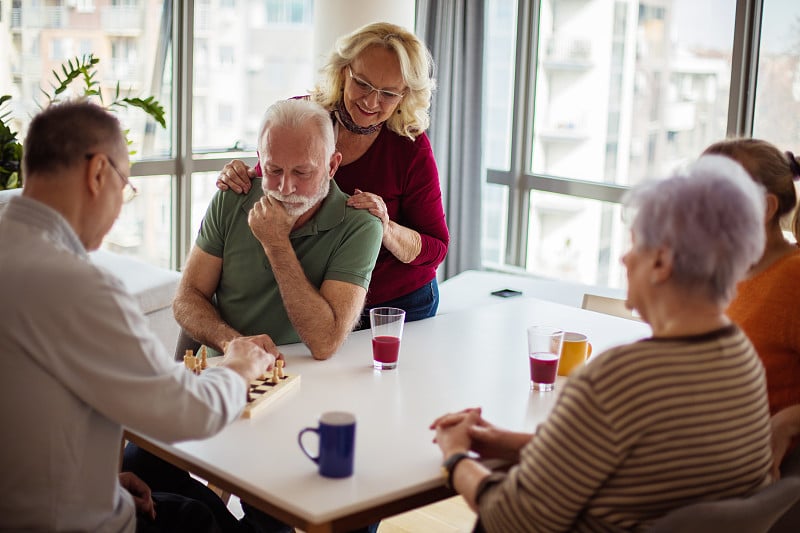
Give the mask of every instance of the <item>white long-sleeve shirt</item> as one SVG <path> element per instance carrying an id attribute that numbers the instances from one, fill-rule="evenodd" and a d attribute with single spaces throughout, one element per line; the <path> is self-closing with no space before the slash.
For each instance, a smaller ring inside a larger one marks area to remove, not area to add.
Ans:
<path id="1" fill-rule="evenodd" d="M 246 403 L 246 384 L 238 374 L 224 368 L 210 368 L 197 377 L 178 364 L 149 330 L 138 305 L 115 277 L 92 263 L 74 231 L 60 214 L 41 203 L 22 196 L 12 200 L 0 219 L 0 429 L 0 530 L 133 531 L 136 523 L 132 497 L 117 482 L 122 426 L 165 442 L 212 436 L 238 416 Z"/>

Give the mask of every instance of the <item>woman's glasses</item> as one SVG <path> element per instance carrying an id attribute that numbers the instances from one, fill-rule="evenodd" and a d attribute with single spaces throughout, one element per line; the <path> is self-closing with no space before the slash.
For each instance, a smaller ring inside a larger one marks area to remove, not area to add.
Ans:
<path id="1" fill-rule="evenodd" d="M 348 65 L 349 74 L 356 90 L 363 96 L 368 96 L 374 92 L 377 92 L 380 101 L 390 104 L 396 103 L 404 97 L 404 93 L 399 93 L 383 89 L 379 89 L 375 87 L 368 82 L 360 78 L 353 73 L 352 69 Z"/>

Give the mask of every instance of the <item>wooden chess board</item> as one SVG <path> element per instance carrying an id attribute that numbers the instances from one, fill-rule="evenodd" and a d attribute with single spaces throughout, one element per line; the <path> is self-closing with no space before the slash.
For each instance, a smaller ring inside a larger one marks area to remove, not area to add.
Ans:
<path id="1" fill-rule="evenodd" d="M 242 418 L 251 418 L 266 407 L 284 395 L 300 382 L 300 376 L 283 373 L 282 361 L 278 362 L 282 364 L 280 368 L 274 367 L 272 375 L 266 375 L 256 380 L 251 381 L 249 385 L 247 403 L 242 413 Z M 183 360 L 187 369 L 199 375 L 207 366 L 216 366 L 222 358 L 214 358 L 208 359 L 205 345 L 200 350 L 198 356 L 194 356 L 191 350 L 187 350 Z"/>
<path id="2" fill-rule="evenodd" d="M 265 407 L 284 395 L 296 385 L 300 382 L 300 376 L 296 375 L 284 374 L 283 378 L 279 378 L 277 384 L 273 384 L 270 377 L 264 380 L 259 380 L 251 381 L 249 387 L 247 404 L 242 414 L 242 418 L 250 418 L 262 411 Z"/>

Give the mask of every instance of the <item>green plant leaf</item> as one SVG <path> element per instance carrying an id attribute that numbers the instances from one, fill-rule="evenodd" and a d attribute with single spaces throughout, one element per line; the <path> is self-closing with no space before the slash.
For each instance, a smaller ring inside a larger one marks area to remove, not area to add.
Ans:
<path id="1" fill-rule="evenodd" d="M 164 128 L 166 128 L 165 113 L 163 106 L 151 96 L 144 99 L 138 98 L 123 98 L 122 101 L 134 107 L 137 107 L 143 110 L 147 113 Z"/>

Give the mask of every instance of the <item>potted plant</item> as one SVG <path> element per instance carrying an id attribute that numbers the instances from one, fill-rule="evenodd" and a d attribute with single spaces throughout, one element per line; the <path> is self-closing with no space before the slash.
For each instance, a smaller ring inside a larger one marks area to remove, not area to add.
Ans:
<path id="1" fill-rule="evenodd" d="M 8 122 L 10 117 L 11 111 L 2 108 L 11 97 L 10 95 L 4 95 L 0 97 L 0 190 L 13 189 L 21 186 L 21 171 L 20 164 L 22 157 L 22 145 L 17 139 L 17 133 L 11 130 Z"/>
<path id="2" fill-rule="evenodd" d="M 45 107 L 59 101 L 72 83 L 79 79 L 84 83 L 79 97 L 87 99 L 96 99 L 103 107 L 112 112 L 117 109 L 131 107 L 139 108 L 150 116 L 163 127 L 166 127 L 164 107 L 153 97 L 142 98 L 121 96 L 119 82 L 117 83 L 113 100 L 109 103 L 105 102 L 96 77 L 96 65 L 101 61 L 92 54 L 88 54 L 69 60 L 61 66 L 61 72 L 53 71 L 56 83 L 51 83 L 51 92 L 42 91 L 46 99 Z M 11 95 L 2 95 L 0 99 L 0 191 L 21 187 L 23 183 L 21 164 L 23 149 L 21 142 L 17 138 L 17 133 L 11 130 L 10 123 L 11 111 L 2 107 L 11 99 Z M 123 133 L 128 134 L 127 130 Z"/>

